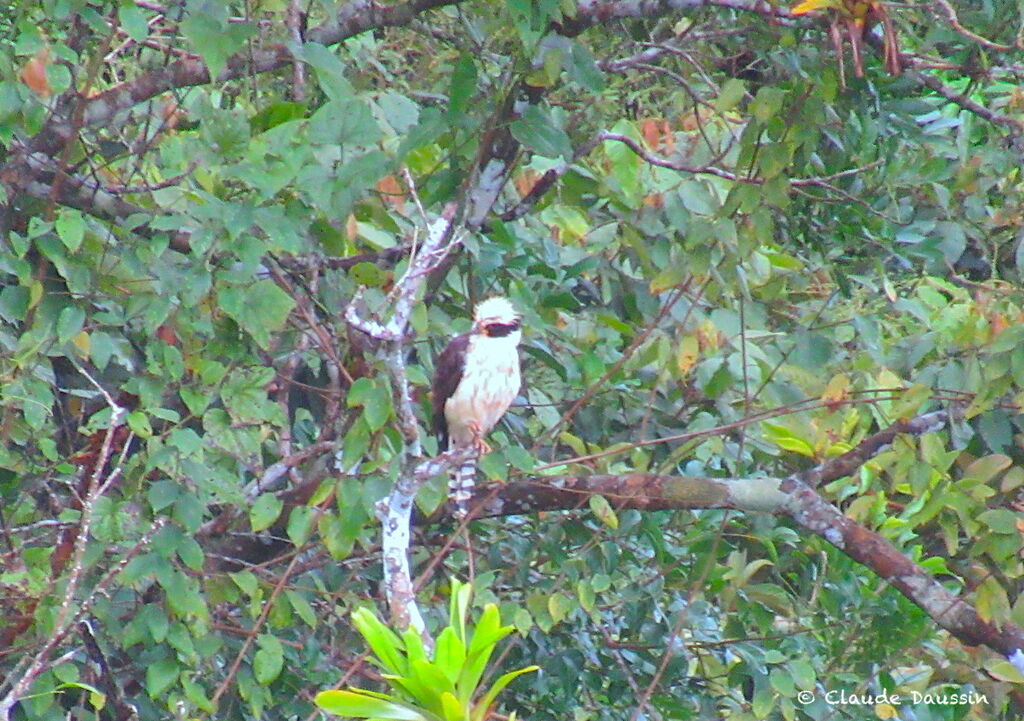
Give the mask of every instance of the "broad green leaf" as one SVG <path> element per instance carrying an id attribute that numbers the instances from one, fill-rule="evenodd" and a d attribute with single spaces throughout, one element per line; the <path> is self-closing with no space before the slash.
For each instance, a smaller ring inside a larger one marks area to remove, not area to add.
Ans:
<path id="1" fill-rule="evenodd" d="M 466 648 L 462 641 L 458 638 L 454 629 L 448 626 L 437 636 L 435 654 L 435 664 L 453 684 L 458 680 L 466 659 Z"/>
<path id="2" fill-rule="evenodd" d="M 812 445 L 807 440 L 797 437 L 791 429 L 781 425 L 765 421 L 762 425 L 765 439 L 776 444 L 776 445 L 784 450 L 795 452 L 808 457 L 814 457 L 815 453 Z"/>
<path id="3" fill-rule="evenodd" d="M 314 699 L 316 705 L 328 712 L 336 715 L 360 718 L 381 719 L 389 721 L 435 721 L 436 717 L 394 699 L 381 698 L 362 692 L 339 690 L 330 690 L 319 693 Z"/>
<path id="4" fill-rule="evenodd" d="M 87 691 L 89 694 L 89 702 L 96 711 L 102 711 L 106 703 L 106 695 L 94 686 L 80 682 L 68 682 L 57 685 L 57 689 L 73 688 Z"/>
<path id="5" fill-rule="evenodd" d="M 258 647 L 253 660 L 253 670 L 256 680 L 261 684 L 266 685 L 272 682 L 280 675 L 284 662 L 284 653 L 283 646 L 277 638 L 268 634 L 261 634 L 257 640 Z"/>
<path id="6" fill-rule="evenodd" d="M 530 105 L 519 120 L 514 121 L 509 128 L 514 138 L 526 147 L 539 155 L 551 158 L 557 158 L 570 159 L 573 151 L 571 141 L 563 128 L 558 125 L 552 115 L 536 105 Z"/>
<path id="7" fill-rule="evenodd" d="M 60 313 L 58 317 L 56 326 L 58 343 L 62 343 L 66 342 L 79 333 L 82 329 L 85 319 L 85 312 L 76 306 L 67 306 Z"/>
<path id="8" fill-rule="evenodd" d="M 316 628 L 318 625 L 318 619 L 315 611 L 306 599 L 299 592 L 292 589 L 286 589 L 284 593 L 292 607 L 300 618 L 311 628 Z"/>
<path id="9" fill-rule="evenodd" d="M 1000 681 L 1016 684 L 1024 684 L 1024 674 L 1008 661 L 1002 658 L 990 658 L 984 660 L 982 664 L 987 673 L 991 674 L 994 678 Z"/>
<path id="10" fill-rule="evenodd" d="M 284 505 L 283 501 L 277 497 L 272 493 L 265 493 L 260 495 L 252 505 L 249 511 L 250 527 L 253 532 L 258 532 L 264 530 L 272 525 L 278 518 Z"/>
<path id="11" fill-rule="evenodd" d="M 54 222 L 54 228 L 62 242 L 69 251 L 74 252 L 80 247 L 84 237 L 85 223 L 80 210 L 64 207 L 60 211 Z"/>
<path id="12" fill-rule="evenodd" d="M 765 123 L 780 113 L 784 99 L 786 95 L 786 91 L 780 88 L 772 86 L 763 86 L 757 93 L 750 107 L 751 112 L 761 123 Z"/>
<path id="13" fill-rule="evenodd" d="M 795 685 L 792 677 L 788 671 L 782 667 L 776 667 L 771 669 L 769 676 L 769 681 L 772 687 L 781 695 L 788 698 L 793 697 L 796 692 Z"/>
<path id="14" fill-rule="evenodd" d="M 147 37 L 149 33 L 149 29 L 146 16 L 140 8 L 133 3 L 126 3 L 121 5 L 118 10 L 118 16 L 121 26 L 131 39 L 138 43 L 143 42 Z"/>
<path id="15" fill-rule="evenodd" d="M 981 582 L 975 591 L 975 607 L 980 618 L 984 621 L 1000 627 L 1010 618 L 1010 603 L 1005 590 L 995 578 L 990 577 Z"/>
<path id="16" fill-rule="evenodd" d="M 179 27 L 194 49 L 203 59 L 212 78 L 216 79 L 224 68 L 229 57 L 239 50 L 247 39 L 258 33 L 254 23 L 246 22 L 229 23 L 215 18 L 201 10 L 196 10 L 182 21 Z"/>
<path id="17" fill-rule="evenodd" d="M 745 82 L 737 78 L 732 78 L 724 83 L 714 102 L 715 109 L 720 112 L 726 112 L 733 109 L 743 98 L 746 92 Z"/>
<path id="18" fill-rule="evenodd" d="M 441 696 L 443 716 L 446 721 L 463 721 L 466 717 L 466 713 L 464 707 L 454 695 L 445 691 Z"/>
<path id="19" fill-rule="evenodd" d="M 321 88 L 331 99 L 348 98 L 355 94 L 355 90 L 345 76 L 347 67 L 333 52 L 322 44 L 315 42 L 306 42 L 299 53 L 299 57 L 309 63 L 314 69 Z"/>
<path id="20" fill-rule="evenodd" d="M 548 598 L 548 609 L 552 619 L 557 624 L 564 620 L 576 606 L 572 600 L 562 593 L 555 593 Z"/>
<path id="21" fill-rule="evenodd" d="M 282 328 L 294 306 L 294 300 L 271 280 L 260 280 L 248 286 L 225 286 L 218 292 L 218 300 L 221 308 L 252 336 L 263 349 L 269 348 L 271 335 Z"/>
<path id="22" fill-rule="evenodd" d="M 1004 471 L 1011 467 L 1013 463 L 1011 458 L 1003 454 L 991 454 L 977 459 L 971 462 L 963 472 L 963 477 L 975 480 L 984 483 L 988 483 Z"/>
<path id="23" fill-rule="evenodd" d="M 230 572 L 228 575 L 240 589 L 250 597 L 254 597 L 258 594 L 259 584 L 257 577 L 249 571 Z"/>
<path id="24" fill-rule="evenodd" d="M 162 659 L 146 666 L 146 690 L 151 698 L 157 698 L 174 684 L 178 680 L 179 668 L 176 662 L 170 659 Z"/>
<path id="25" fill-rule="evenodd" d="M 407 663 L 403 654 L 404 646 L 400 638 L 379 620 L 373 612 L 366 608 L 360 608 L 352 613 L 353 624 L 364 638 L 377 658 L 386 670 L 395 675 L 403 676 L 407 674 Z"/>
<path id="26" fill-rule="evenodd" d="M 302 546 L 308 539 L 311 533 L 316 514 L 316 510 L 312 507 L 308 506 L 295 506 L 288 515 L 286 531 L 289 538 L 295 546 Z"/>

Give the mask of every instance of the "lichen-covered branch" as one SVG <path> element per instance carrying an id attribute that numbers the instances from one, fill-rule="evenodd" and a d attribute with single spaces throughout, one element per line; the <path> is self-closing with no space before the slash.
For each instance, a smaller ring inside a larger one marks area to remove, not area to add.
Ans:
<path id="1" fill-rule="evenodd" d="M 392 618 L 399 628 L 416 628 L 429 643 L 422 616 L 416 602 L 408 557 L 412 508 L 419 489 L 434 473 L 428 472 L 438 463 L 437 459 L 413 466 L 422 454 L 416 420 L 404 361 L 408 340 L 408 326 L 417 296 L 426 278 L 462 240 L 455 236 L 454 218 L 457 207 L 448 205 L 441 216 L 429 226 L 423 243 L 409 262 L 407 270 L 389 294 L 391 316 L 385 321 L 371 317 L 361 308 L 358 294 L 345 311 L 345 319 L 352 327 L 382 342 L 382 350 L 397 398 L 396 406 L 406 443 L 402 471 L 390 494 L 378 503 L 378 516 L 383 524 L 382 555 L 386 593 Z"/>

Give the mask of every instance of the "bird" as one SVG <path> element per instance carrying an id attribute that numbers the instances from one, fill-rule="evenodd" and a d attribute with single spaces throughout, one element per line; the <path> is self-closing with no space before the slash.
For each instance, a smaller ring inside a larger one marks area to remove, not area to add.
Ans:
<path id="1" fill-rule="evenodd" d="M 451 473 L 449 481 L 450 495 L 455 507 L 454 514 L 458 520 L 468 516 L 468 502 L 473 492 L 477 459 L 492 450 L 483 438 L 504 415 L 522 386 L 518 350 L 522 337 L 521 318 L 508 298 L 497 296 L 481 301 L 475 308 L 473 324 L 469 332 L 458 335 L 451 339 L 438 357 L 432 384 L 432 427 L 437 438 L 439 451 L 473 448 L 476 452 Z"/>

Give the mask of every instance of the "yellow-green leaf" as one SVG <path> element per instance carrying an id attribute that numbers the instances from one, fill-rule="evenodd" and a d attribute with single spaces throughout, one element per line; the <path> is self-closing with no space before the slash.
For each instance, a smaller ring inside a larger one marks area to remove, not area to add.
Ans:
<path id="1" fill-rule="evenodd" d="M 618 529 L 619 525 L 617 516 L 611 505 L 604 496 L 598 495 L 591 495 L 589 499 L 589 506 L 596 517 L 609 527 L 613 529 Z"/>

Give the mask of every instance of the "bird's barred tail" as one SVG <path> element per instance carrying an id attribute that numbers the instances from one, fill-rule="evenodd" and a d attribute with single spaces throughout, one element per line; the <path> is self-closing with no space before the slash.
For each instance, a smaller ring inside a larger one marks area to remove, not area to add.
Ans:
<path id="1" fill-rule="evenodd" d="M 452 471 L 449 477 L 449 495 L 454 504 L 454 516 L 460 520 L 466 518 L 469 510 L 469 501 L 472 496 L 475 486 L 476 458 L 469 458 Z"/>

